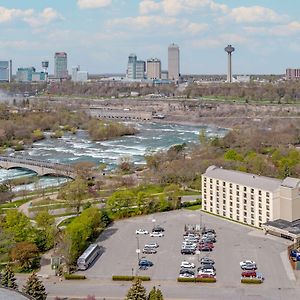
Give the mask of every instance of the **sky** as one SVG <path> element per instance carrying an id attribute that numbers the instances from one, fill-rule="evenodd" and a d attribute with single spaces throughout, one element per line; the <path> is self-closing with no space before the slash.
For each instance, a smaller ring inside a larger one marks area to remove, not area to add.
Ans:
<path id="1" fill-rule="evenodd" d="M 162 70 L 167 69 L 167 49 L 169 44 L 174 42 L 180 46 L 180 68 L 182 74 L 226 74 L 227 59 L 224 47 L 231 43 L 235 48 L 233 55 L 233 74 L 284 74 L 287 67 L 300 68 L 300 0 L 294 0 L 0 0 L 0 60 L 12 59 L 14 72 L 19 67 L 33 66 L 41 70 L 41 60 L 50 60 L 49 72 L 53 72 L 54 52 L 63 51 L 68 52 L 68 68 L 78 64 L 82 69 L 92 74 L 115 73 L 125 73 L 129 53 L 135 53 L 140 60 L 155 57 L 162 59 Z"/>

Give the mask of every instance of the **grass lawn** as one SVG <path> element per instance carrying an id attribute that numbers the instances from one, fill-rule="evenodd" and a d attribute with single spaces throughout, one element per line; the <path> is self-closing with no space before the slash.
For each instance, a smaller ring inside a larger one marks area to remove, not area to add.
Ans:
<path id="1" fill-rule="evenodd" d="M 201 209 L 202 206 L 199 204 L 195 204 L 197 205 L 193 205 L 185 208 L 186 209 L 194 211 L 197 210 Z"/>

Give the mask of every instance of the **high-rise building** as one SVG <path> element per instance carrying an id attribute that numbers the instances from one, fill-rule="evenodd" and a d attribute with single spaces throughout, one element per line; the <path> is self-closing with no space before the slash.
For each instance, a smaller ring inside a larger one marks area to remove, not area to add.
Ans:
<path id="1" fill-rule="evenodd" d="M 36 69 L 33 67 L 29 67 L 25 68 L 18 68 L 17 70 L 16 77 L 16 81 L 21 82 L 31 82 L 32 80 L 33 74 L 35 73 Z"/>
<path id="2" fill-rule="evenodd" d="M 155 79 L 161 79 L 161 62 L 160 60 L 156 58 L 152 58 L 147 60 L 147 78 L 150 79 L 154 80 Z"/>
<path id="3" fill-rule="evenodd" d="M 145 75 L 145 61 L 139 60 L 137 60 L 137 56 L 134 54 L 130 54 L 128 59 L 127 72 L 127 78 L 130 79 L 144 79 Z"/>
<path id="4" fill-rule="evenodd" d="M 286 79 L 289 80 L 300 80 L 300 69 L 294 69 L 288 68 L 290 69 L 286 69 Z"/>
<path id="5" fill-rule="evenodd" d="M 8 60 L 10 61 L 0 61 L 0 82 L 11 82 L 12 78 L 12 60 Z"/>
<path id="6" fill-rule="evenodd" d="M 71 77 L 72 81 L 77 81 L 77 74 L 79 70 L 80 72 L 80 67 L 79 65 L 77 66 L 72 67 L 72 72 Z"/>
<path id="7" fill-rule="evenodd" d="M 54 58 L 54 77 L 60 79 L 66 79 L 68 78 L 67 59 L 67 53 L 63 52 L 56 52 Z"/>
<path id="8" fill-rule="evenodd" d="M 170 80 L 178 81 L 180 76 L 180 53 L 179 46 L 173 43 L 168 47 L 168 75 Z"/>

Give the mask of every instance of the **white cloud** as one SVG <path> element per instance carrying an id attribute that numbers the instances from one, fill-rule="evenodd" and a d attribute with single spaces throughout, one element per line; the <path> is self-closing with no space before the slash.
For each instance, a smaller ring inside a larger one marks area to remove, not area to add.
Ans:
<path id="1" fill-rule="evenodd" d="M 208 25 L 207 24 L 195 23 L 189 23 L 185 26 L 184 31 L 193 35 L 199 34 L 201 32 L 205 31 L 208 27 Z"/>
<path id="2" fill-rule="evenodd" d="M 209 8 L 212 11 L 220 11 L 224 13 L 228 11 L 228 7 L 224 4 L 220 4 L 212 0 L 163 0 L 159 1 L 149 0 L 142 0 L 139 5 L 141 15 L 142 14 L 148 14 L 157 11 L 162 11 L 165 15 L 175 16 L 179 14 L 185 12 L 192 13 L 199 9 Z"/>
<path id="3" fill-rule="evenodd" d="M 99 8 L 103 8 L 108 6 L 111 5 L 112 1 L 113 0 L 78 0 L 78 2 L 77 3 L 80 9 L 84 9 Z"/>
<path id="4" fill-rule="evenodd" d="M 34 14 L 34 10 L 30 9 L 25 10 L 17 9 L 9 9 L 4 7 L 0 7 L 0 23 L 8 22 L 13 20 L 17 18 L 28 17 L 33 15 Z"/>
<path id="5" fill-rule="evenodd" d="M 287 16 L 278 14 L 273 10 L 272 9 L 260 6 L 254 6 L 250 7 L 241 7 L 233 8 L 229 14 L 226 18 L 226 20 L 230 19 L 233 20 L 238 23 L 247 23 L 268 22 L 281 22 L 287 19 Z"/>

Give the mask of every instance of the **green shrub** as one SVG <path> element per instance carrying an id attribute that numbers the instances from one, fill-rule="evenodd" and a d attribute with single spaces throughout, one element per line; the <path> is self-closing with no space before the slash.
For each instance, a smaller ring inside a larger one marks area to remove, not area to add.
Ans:
<path id="1" fill-rule="evenodd" d="M 216 278 L 177 278 L 177 282 L 201 282 L 210 283 L 214 283 L 216 282 Z"/>
<path id="2" fill-rule="evenodd" d="M 86 276 L 85 275 L 69 274 L 64 274 L 64 278 L 67 280 L 82 280 L 86 279 Z"/>
<path id="3" fill-rule="evenodd" d="M 112 278 L 112 280 L 117 281 L 132 281 L 137 278 L 143 281 L 149 281 L 152 279 L 148 276 L 134 276 L 118 275 L 113 275 Z"/>
<path id="4" fill-rule="evenodd" d="M 261 284 L 262 282 L 263 281 L 258 279 L 252 278 L 253 279 L 248 278 L 246 279 L 242 278 L 241 281 L 241 283 L 250 284 Z"/>

